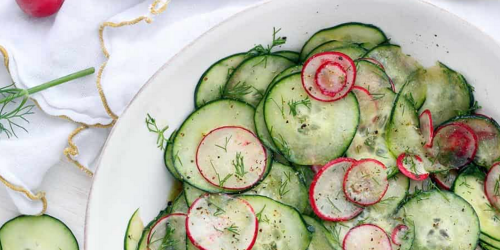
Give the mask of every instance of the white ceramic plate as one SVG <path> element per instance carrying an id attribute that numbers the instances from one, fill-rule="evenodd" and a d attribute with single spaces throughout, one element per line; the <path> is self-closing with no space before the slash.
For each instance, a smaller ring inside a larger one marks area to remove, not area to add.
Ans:
<path id="1" fill-rule="evenodd" d="M 483 112 L 500 119 L 500 98 L 494 94 L 500 94 L 500 69 L 500 47 L 489 37 L 459 18 L 430 4 L 415 0 L 410 1 L 378 0 L 275 0 L 247 10 L 231 18 L 208 32 L 177 55 L 157 72 L 140 92 L 115 126 L 106 144 L 90 194 L 86 222 L 85 249 L 123 249 L 123 241 L 127 223 L 134 210 L 140 207 L 143 220 L 147 222 L 165 207 L 173 182 L 163 163 L 163 153 L 155 145 L 155 136 L 147 131 L 144 121 L 147 112 L 157 118 L 159 124 L 170 124 L 172 130 L 180 125 L 183 120 L 193 109 L 193 93 L 199 77 L 213 63 L 223 57 L 238 52 L 246 51 L 256 44 L 269 42 L 273 27 L 282 27 L 281 35 L 287 35 L 287 44 L 282 48 L 299 51 L 304 42 L 315 32 L 320 29 L 351 21 L 371 23 L 383 29 L 393 43 L 401 45 L 404 51 L 416 58 L 425 66 L 432 66 L 437 59 L 461 72 L 476 89 L 475 96 L 485 108 Z"/>

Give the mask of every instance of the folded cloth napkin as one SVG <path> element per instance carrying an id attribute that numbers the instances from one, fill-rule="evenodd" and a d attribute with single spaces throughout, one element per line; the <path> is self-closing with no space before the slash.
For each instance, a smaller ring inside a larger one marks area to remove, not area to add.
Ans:
<path id="1" fill-rule="evenodd" d="M 22 214 L 37 214 L 43 212 L 47 203 L 43 192 L 36 193 L 48 169 L 59 161 L 64 154 L 78 167 L 91 176 L 95 168 L 97 158 L 111 127 L 137 92 L 155 71 L 182 48 L 213 26 L 246 7 L 261 1 L 259 0 L 225 0 L 211 1 L 189 0 L 113 0 L 105 1 L 96 0 L 76 1 L 67 0 L 56 15 L 45 18 L 32 18 L 23 13 L 13 0 L 0 1 L 0 49 L 5 67 L 0 66 L 0 88 L 15 83 L 18 88 L 28 88 L 88 67 L 96 67 L 96 74 L 35 94 L 26 105 L 33 105 L 34 114 L 26 116 L 28 123 L 20 119 L 12 119 L 27 130 L 14 126 L 15 135 L 9 135 L 0 129 L 0 181 L 6 185 L 9 194 Z M 18 102 L 6 105 L 5 110 L 12 110 Z M 8 128 L 8 121 L 0 119 L 0 123 Z"/>

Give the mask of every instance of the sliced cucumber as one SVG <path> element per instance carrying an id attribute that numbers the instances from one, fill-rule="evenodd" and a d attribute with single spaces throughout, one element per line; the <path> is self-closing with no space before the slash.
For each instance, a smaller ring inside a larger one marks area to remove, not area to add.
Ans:
<path id="1" fill-rule="evenodd" d="M 389 179 L 389 186 L 387 191 L 381 201 L 374 205 L 366 208 L 363 213 L 369 214 L 370 221 L 368 222 L 375 224 L 380 224 L 376 222 L 382 218 L 386 218 L 393 215 L 397 210 L 401 203 L 405 198 L 407 194 L 410 184 L 410 180 L 400 172 Z"/>
<path id="2" fill-rule="evenodd" d="M 264 116 L 264 105 L 265 99 L 261 100 L 261 101 L 256 108 L 254 117 L 255 129 L 258 136 L 262 143 L 267 147 L 275 152 L 279 152 L 279 151 L 271 137 L 267 128 Z"/>
<path id="3" fill-rule="evenodd" d="M 257 250 L 276 249 L 301 250 L 306 250 L 311 240 L 311 234 L 299 212 L 294 208 L 263 196 L 244 195 L 239 197 L 249 202 L 256 213 L 259 220 L 259 233 L 253 249 Z"/>
<path id="4" fill-rule="evenodd" d="M 462 75 L 451 69 L 442 63 L 438 62 L 436 65 L 426 70 L 425 82 L 427 87 L 425 101 L 420 108 L 421 111 L 430 110 L 433 120 L 434 127 L 438 126 L 444 122 L 460 114 L 468 112 L 473 103 L 473 95 L 471 90 Z"/>
<path id="5" fill-rule="evenodd" d="M 359 86 L 365 88 L 371 93 L 378 93 L 382 90 L 385 91 L 385 89 L 392 89 L 392 87 L 390 79 L 387 75 L 384 70 L 377 65 L 371 62 L 364 60 L 356 60 L 356 77 L 355 86 Z M 376 96 L 373 97 L 377 98 Z"/>
<path id="6" fill-rule="evenodd" d="M 167 169 L 172 175 L 176 180 L 182 181 L 181 176 L 180 176 L 175 168 L 173 156 L 173 142 L 177 133 L 177 131 L 173 131 L 168 140 L 168 142 L 164 155 L 164 162 Z"/>
<path id="7" fill-rule="evenodd" d="M 304 60 L 311 51 L 318 46 L 326 42 L 335 40 L 345 42 L 361 44 L 365 49 L 370 49 L 388 40 L 387 38 L 382 30 L 375 26 L 368 24 L 352 22 L 338 25 L 337 26 L 321 30 L 315 33 L 305 44 L 301 52 L 301 60 Z"/>
<path id="8" fill-rule="evenodd" d="M 480 237 L 479 237 L 482 242 L 486 243 L 491 246 L 497 249 L 500 249 L 500 241 L 494 239 L 484 234 L 481 234 Z"/>
<path id="9" fill-rule="evenodd" d="M 278 82 L 282 79 L 291 75 L 302 72 L 303 65 L 294 65 L 284 70 L 274 78 L 266 91 L 266 95 L 272 87 Z M 265 99 L 264 97 L 263 101 Z"/>
<path id="10" fill-rule="evenodd" d="M 139 209 L 137 209 L 133 214 L 130 219 L 127 227 L 125 236 L 124 241 L 124 249 L 127 250 L 136 250 L 138 246 L 140 240 L 144 229 L 144 225 L 140 217 Z"/>
<path id="11" fill-rule="evenodd" d="M 500 241 L 500 212 L 492 208 L 484 192 L 484 184 L 485 174 L 476 167 L 474 166 L 470 166 L 462 172 L 455 181 L 453 187 L 453 192 L 460 196 L 468 202 L 469 202 L 476 212 L 479 218 L 482 233 L 496 240 Z"/>
<path id="12" fill-rule="evenodd" d="M 180 128 L 174 141 L 173 151 L 174 155 L 174 164 L 177 171 L 184 181 L 199 189 L 210 192 L 234 192 L 234 190 L 225 190 L 206 181 L 199 171 L 196 162 L 196 152 L 199 144 L 205 135 L 216 128 L 224 126 L 239 126 L 247 129 L 253 132 L 255 127 L 254 122 L 254 110 L 250 105 L 234 100 L 218 100 L 207 104 L 192 113 L 184 122 Z M 220 116 L 221 112 L 224 112 L 224 116 Z"/>
<path id="13" fill-rule="evenodd" d="M 188 207 L 198 198 L 203 195 L 207 193 L 187 183 L 184 183 L 183 186 L 184 193 Z"/>
<path id="14" fill-rule="evenodd" d="M 146 225 L 142 232 L 142 234 L 140 240 L 138 244 L 137 250 L 149 250 L 148 247 L 148 237 L 152 227 L 162 218 L 168 214 L 169 208 L 170 207 L 168 207 L 163 210 L 161 210 L 157 216 L 151 221 Z"/>
<path id="15" fill-rule="evenodd" d="M 171 250 L 186 250 L 186 214 L 175 213 L 173 214 L 167 215 L 157 220 L 151 228 L 151 230 L 148 235 L 147 246 L 147 250 L 162 250 L 166 249 Z"/>
<path id="16" fill-rule="evenodd" d="M 308 203 L 308 191 L 305 185 L 301 181 L 297 172 L 291 167 L 277 162 L 273 162 L 269 175 L 258 185 L 246 192 L 246 194 L 255 195 L 260 195 L 268 197 L 278 201 L 296 208 L 299 212 L 303 213 Z"/>
<path id="17" fill-rule="evenodd" d="M 405 98 L 411 102 L 415 109 L 420 109 L 424 103 L 426 99 L 427 93 L 427 87 L 428 75 L 427 70 L 423 69 L 418 69 L 409 75 L 407 79 L 407 83 L 402 87 L 400 91 Z"/>
<path id="18" fill-rule="evenodd" d="M 343 99 L 333 102 L 321 102 L 309 97 L 303 88 L 300 74 L 294 74 L 279 81 L 268 93 L 264 106 L 264 113 L 267 127 L 276 145 L 284 157 L 291 162 L 301 165 L 324 165 L 330 160 L 341 156 L 348 148 L 355 134 L 359 119 L 359 108 L 354 95 L 349 94 Z"/>
<path id="19" fill-rule="evenodd" d="M 307 224 L 310 232 L 311 230 L 312 232 L 312 238 L 310 243 L 307 249 L 310 250 L 333 250 L 336 249 L 332 246 L 331 241 L 332 241 L 331 236 L 327 230 L 320 222 L 315 219 L 308 216 L 303 216 L 303 218 Z"/>
<path id="20" fill-rule="evenodd" d="M 209 102 L 222 98 L 223 91 L 227 81 L 230 76 L 234 70 L 243 61 L 250 56 L 246 53 L 240 53 L 229 56 L 218 61 L 208 68 L 202 76 L 199 81 L 196 87 L 195 92 L 195 107 L 198 108 Z"/>
<path id="21" fill-rule="evenodd" d="M 63 249 L 66 250 L 78 250 L 79 248 L 77 240 L 70 229 L 63 223 L 59 220 L 49 215 L 43 215 L 41 216 L 19 216 L 5 223 L 0 229 L 0 239 L 2 247 L 6 250 L 24 250 L 28 249 L 47 250 Z"/>
<path id="22" fill-rule="evenodd" d="M 243 101 L 255 107 L 265 95 L 265 92 L 268 86 L 275 77 L 281 72 L 294 64 L 294 62 L 284 57 L 275 55 L 261 55 L 246 60 L 239 65 L 234 71 L 227 82 L 224 93 L 224 97 Z"/>
<path id="23" fill-rule="evenodd" d="M 295 62 L 299 62 L 300 56 L 298 52 L 286 50 L 281 50 L 283 51 L 278 51 L 273 53 L 273 54 L 281 56 L 287 58 L 292 61 Z"/>
<path id="24" fill-rule="evenodd" d="M 374 48 L 365 55 L 364 57 L 372 58 L 376 60 L 381 63 L 384 67 L 387 74 L 393 81 L 395 86 L 396 92 L 399 92 L 402 87 L 406 82 L 407 77 L 422 66 L 415 60 L 409 56 L 403 53 L 400 46 L 391 44 L 384 44 Z"/>
<path id="25" fill-rule="evenodd" d="M 355 60 L 366 54 L 366 50 L 362 47 L 358 45 L 352 44 L 351 44 L 344 46 L 339 47 L 335 47 L 336 42 L 338 41 L 333 41 L 319 46 L 312 51 L 311 52 L 306 58 L 307 59 L 311 57 L 316 54 L 318 54 L 324 52 L 339 52 L 347 55 L 348 56 L 353 60 Z"/>
<path id="26" fill-rule="evenodd" d="M 459 122 L 467 124 L 471 128 L 472 128 L 477 136 L 478 140 L 478 146 L 474 162 L 475 163 L 488 169 L 492 166 L 494 162 L 498 161 L 500 158 L 500 125 L 494 120 L 490 118 L 484 116 L 478 115 L 468 115 L 466 116 L 462 116 L 452 119 L 451 122 Z"/>
<path id="27" fill-rule="evenodd" d="M 184 194 L 184 192 L 181 192 L 176 198 L 168 209 L 168 213 L 184 213 L 184 214 L 188 212 L 189 207 L 187 204 L 186 197 Z"/>
<path id="28" fill-rule="evenodd" d="M 446 191 L 432 190 L 434 191 L 424 192 L 417 195 L 407 202 L 400 210 L 400 215 L 408 221 L 414 222 L 415 228 L 415 238 L 412 249 L 440 249 L 444 250 L 467 249 L 475 250 L 479 237 L 480 229 L 478 216 L 470 204 L 460 197 L 452 193 Z"/>

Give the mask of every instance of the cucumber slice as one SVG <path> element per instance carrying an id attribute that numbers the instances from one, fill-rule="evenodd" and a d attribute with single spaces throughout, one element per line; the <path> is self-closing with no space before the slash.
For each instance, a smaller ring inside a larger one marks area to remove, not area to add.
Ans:
<path id="1" fill-rule="evenodd" d="M 355 60 L 361 57 L 365 54 L 366 54 L 366 50 L 362 47 L 358 45 L 353 44 L 349 44 L 344 46 L 337 47 L 337 41 L 332 41 L 334 42 L 329 42 L 321 45 L 314 49 L 306 58 L 306 60 L 311 57 L 317 54 L 324 52 L 339 52 L 344 54 L 348 56 L 353 60 Z"/>
<path id="2" fill-rule="evenodd" d="M 149 222 L 143 230 L 142 233 L 142 235 L 138 244 L 137 250 L 149 250 L 148 247 L 148 237 L 152 227 L 162 218 L 167 215 L 168 215 L 169 207 L 167 207 L 167 208 L 159 212 L 159 214 L 153 220 Z"/>
<path id="3" fill-rule="evenodd" d="M 182 191 L 176 198 L 172 204 L 168 209 L 168 213 L 182 213 L 186 214 L 188 211 L 189 207 L 187 204 L 186 200 L 186 196 L 184 195 L 184 191 Z"/>
<path id="4" fill-rule="evenodd" d="M 261 100 L 261 101 L 256 108 L 254 117 L 255 129 L 258 136 L 262 143 L 268 148 L 274 151 L 275 152 L 279 152 L 278 148 L 276 146 L 273 141 L 271 136 L 267 128 L 264 116 L 264 105 L 265 99 Z"/>
<path id="5" fill-rule="evenodd" d="M 497 249 L 500 249 L 500 241 L 494 239 L 484 234 L 481 234 L 479 237 L 481 242 L 483 242 Z"/>
<path id="6" fill-rule="evenodd" d="M 405 220 L 413 222 L 415 226 L 415 238 L 412 249 L 440 249 L 444 250 L 467 249 L 475 249 L 479 238 L 480 229 L 478 217 L 472 206 L 459 196 L 446 191 L 432 190 L 434 191 L 424 192 L 417 195 L 411 199 L 400 209 L 399 213 Z"/>
<path id="7" fill-rule="evenodd" d="M 498 248 L 496 248 L 484 242 L 481 242 L 480 245 L 482 248 L 482 249 L 489 250 L 498 250 Z"/>
<path id="8" fill-rule="evenodd" d="M 203 178 L 198 169 L 196 162 L 196 154 L 198 146 L 204 136 L 214 129 L 223 126 L 239 126 L 247 129 L 253 132 L 255 127 L 254 122 L 254 110 L 250 105 L 234 100 L 218 100 L 203 106 L 199 109 L 193 112 L 184 122 L 180 128 L 174 142 L 173 150 L 174 156 L 174 164 L 177 171 L 183 180 L 193 186 L 199 189 L 210 192 L 235 192 L 232 190 L 227 190 L 211 184 Z M 221 112 L 224 112 L 225 116 L 220 116 Z"/>
<path id="9" fill-rule="evenodd" d="M 167 169 L 172 175 L 176 180 L 182 181 L 181 176 L 180 176 L 175 168 L 173 156 L 173 142 L 177 133 L 177 131 L 173 131 L 168 140 L 168 142 L 164 155 L 164 162 Z"/>
<path id="10" fill-rule="evenodd" d="M 484 184 L 485 174 L 476 167 L 474 166 L 470 166 L 460 174 L 455 181 L 453 187 L 453 192 L 460 196 L 468 202 L 469 202 L 476 212 L 481 225 L 481 232 L 486 235 L 496 240 L 500 241 L 500 212 L 494 209 L 493 209 L 486 196 L 484 190 Z"/>
<path id="11" fill-rule="evenodd" d="M 345 42 L 361 44 L 365 49 L 370 49 L 388 40 L 387 38 L 382 30 L 375 26 L 368 24 L 353 22 L 338 25 L 337 26 L 321 30 L 315 33 L 305 44 L 301 52 L 301 60 L 304 60 L 311 51 L 318 46 L 326 42 L 335 40 Z"/>
<path id="12" fill-rule="evenodd" d="M 277 162 L 273 162 L 270 173 L 261 183 L 245 193 L 251 195 L 260 195 L 265 196 L 296 208 L 299 212 L 303 213 L 308 203 L 308 191 L 305 185 L 301 181 L 297 172 L 291 167 Z"/>
<path id="13" fill-rule="evenodd" d="M 366 60 L 358 60 L 354 63 L 356 63 L 357 73 L 356 77 L 355 86 L 359 86 L 367 89 L 371 93 L 379 93 L 381 90 L 392 89 L 392 85 L 390 79 L 385 72 L 385 71 L 375 64 Z"/>
<path id="14" fill-rule="evenodd" d="M 403 53 L 400 46 L 391 44 L 384 44 L 374 48 L 363 57 L 371 58 L 375 59 L 383 65 L 387 74 L 392 80 L 394 82 L 396 93 L 398 93 L 406 82 L 407 77 L 422 66 L 415 60 L 409 56 Z"/>
<path id="15" fill-rule="evenodd" d="M 473 94 L 469 86 L 462 75 L 446 66 L 442 63 L 438 62 L 436 65 L 426 70 L 426 94 L 425 101 L 420 108 L 421 111 L 428 110 L 431 112 L 433 120 L 434 127 L 438 126 L 444 122 L 460 114 L 467 113 L 473 104 Z"/>
<path id="16" fill-rule="evenodd" d="M 474 131 L 477 136 L 478 140 L 478 146 L 474 162 L 478 165 L 485 167 L 488 169 L 492 166 L 494 162 L 498 161 L 500 158 L 500 125 L 494 120 L 490 118 L 484 116 L 478 115 L 470 115 L 466 116 L 462 116 L 452 119 L 451 122 L 457 122 L 464 123 L 470 127 Z"/>
<path id="17" fill-rule="evenodd" d="M 147 246 L 147 250 L 161 250 L 165 249 L 174 250 L 186 250 L 186 214 L 175 213 L 173 214 L 167 215 L 157 220 L 151 228 L 151 230 L 148 235 Z"/>
<path id="18" fill-rule="evenodd" d="M 360 109 L 360 122 L 355 136 L 351 144 L 346 153 L 348 157 L 353 158 L 357 160 L 369 158 L 375 159 L 383 163 L 388 169 L 388 173 L 397 173 L 396 159 L 390 151 L 385 138 L 385 127 L 392 105 L 393 100 L 395 96 L 391 90 L 384 88 L 378 89 L 378 93 L 372 95 L 365 89 L 355 85 L 353 92 L 356 96 Z"/>
<path id="19" fill-rule="evenodd" d="M 28 249 L 51 250 L 57 249 L 72 250 L 78 250 L 79 248 L 77 240 L 70 229 L 61 221 L 49 215 L 44 215 L 40 216 L 19 216 L 5 223 L 0 229 L 0 239 L 2 247 L 6 250 L 24 250 Z"/>
<path id="20" fill-rule="evenodd" d="M 274 55 L 278 55 L 286 58 L 294 62 L 299 62 L 300 56 L 298 52 L 286 50 L 281 51 L 273 52 Z"/>
<path id="21" fill-rule="evenodd" d="M 244 195 L 239 197 L 249 202 L 256 213 L 259 220 L 259 233 L 253 249 L 259 250 L 270 249 L 306 250 L 311 240 L 311 235 L 303 219 L 298 211 L 294 208 L 271 199 L 267 197 L 261 196 Z"/>
<path id="22" fill-rule="evenodd" d="M 301 165 L 322 165 L 333 159 L 342 155 L 348 148 L 354 136 L 359 120 L 359 111 L 357 102 L 353 94 L 349 94 L 343 99 L 333 102 L 320 102 L 309 97 L 303 88 L 300 74 L 294 74 L 279 81 L 268 93 L 264 106 L 264 113 L 267 127 L 276 145 L 284 157 L 291 162 Z M 339 116 L 343 119 L 333 119 Z"/>
<path id="23" fill-rule="evenodd" d="M 224 58 L 218 61 L 211 66 L 204 72 L 199 81 L 196 87 L 194 99 L 195 99 L 195 107 L 198 108 L 209 102 L 216 100 L 221 99 L 227 81 L 230 76 L 234 70 L 236 68 L 246 59 L 250 57 L 247 53 L 239 53 Z"/>
<path id="24" fill-rule="evenodd" d="M 310 250 L 335 250 L 331 243 L 330 243 L 332 239 L 328 239 L 331 237 L 326 228 L 319 222 L 315 219 L 308 216 L 303 216 L 303 218 L 308 226 L 309 231 L 312 231 L 312 238 L 310 243 L 307 249 Z"/>
<path id="25" fill-rule="evenodd" d="M 127 227 L 125 236 L 124 241 L 124 249 L 127 250 L 136 250 L 138 246 L 140 240 L 144 229 L 144 225 L 140 217 L 139 209 L 137 209 L 133 214 L 130 219 Z"/>
<path id="26" fill-rule="evenodd" d="M 188 207 L 197 199 L 203 195 L 207 193 L 187 183 L 184 183 L 183 186 L 184 193 Z"/>
<path id="27" fill-rule="evenodd" d="M 370 218 L 369 222 L 378 225 L 378 221 L 389 217 L 393 215 L 397 210 L 401 203 L 405 198 L 407 194 L 410 184 L 410 180 L 400 172 L 389 179 L 389 186 L 384 196 L 381 201 L 369 207 L 365 208 L 364 213 L 368 214 L 368 216 L 364 216 Z"/>
<path id="28" fill-rule="evenodd" d="M 265 95 L 265 92 L 268 86 L 275 77 L 281 72 L 290 66 L 294 65 L 293 61 L 281 56 L 273 55 L 261 55 L 246 60 L 239 65 L 234 71 L 227 82 L 224 92 L 224 97 L 243 101 L 255 107 Z"/>
<path id="29" fill-rule="evenodd" d="M 426 99 L 427 93 L 427 84 L 434 84 L 430 80 L 430 76 L 425 69 L 419 68 L 408 76 L 406 84 L 401 88 L 400 92 L 404 95 L 406 99 L 410 101 L 417 110 L 421 108 L 424 103 Z"/>

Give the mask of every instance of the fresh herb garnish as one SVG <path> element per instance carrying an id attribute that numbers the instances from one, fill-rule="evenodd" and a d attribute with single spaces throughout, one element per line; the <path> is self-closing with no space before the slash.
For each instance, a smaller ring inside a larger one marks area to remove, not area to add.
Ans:
<path id="1" fill-rule="evenodd" d="M 244 82 L 238 81 L 235 85 L 231 86 L 229 85 L 225 92 L 225 96 L 232 98 L 236 98 L 237 99 L 241 98 L 246 95 L 251 93 L 252 91 L 252 86 L 249 85 Z"/>
<path id="2" fill-rule="evenodd" d="M 241 152 L 237 152 L 236 155 L 235 160 L 232 161 L 232 165 L 234 166 L 235 170 L 235 175 L 241 178 L 244 177 L 245 174 L 249 172 L 245 171 L 244 158 L 241 154 Z"/>
<path id="3" fill-rule="evenodd" d="M 456 110 L 458 116 L 468 115 L 469 114 L 473 113 L 478 110 L 483 108 L 481 107 L 477 101 L 474 101 L 473 105 L 468 109 L 466 110 Z"/>
<path id="4" fill-rule="evenodd" d="M 263 217 L 262 219 L 262 214 L 264 211 L 267 205 L 263 205 L 265 206 L 256 214 L 256 216 L 259 222 L 262 222 L 269 223 L 270 220 L 269 219 L 266 214 L 264 219 Z"/>
<path id="5" fill-rule="evenodd" d="M 285 102 L 283 98 L 283 96 L 281 96 L 281 105 L 280 105 L 272 98 L 270 98 L 274 103 L 280 111 L 283 118 L 284 119 L 286 119 L 284 110 L 284 106 Z"/>
<path id="6" fill-rule="evenodd" d="M 494 188 L 494 195 L 498 197 L 500 197 L 500 176 L 499 176 L 495 183 Z"/>
<path id="7" fill-rule="evenodd" d="M 223 178 L 221 180 L 221 178 L 212 161 L 211 159 L 210 163 L 217 177 L 219 185 L 219 187 L 224 188 L 224 185 L 227 180 L 231 177 L 232 177 L 232 174 L 228 174 Z"/>
<path id="8" fill-rule="evenodd" d="M 309 109 L 311 109 L 311 102 L 308 96 L 304 99 L 299 101 L 292 100 L 288 101 L 288 105 L 290 110 L 289 114 L 296 116 L 297 114 L 297 110 L 298 106 L 302 105 L 308 108 Z"/>
<path id="9" fill-rule="evenodd" d="M 286 188 L 290 182 L 290 175 L 286 175 L 286 171 L 285 173 L 286 177 L 284 181 L 282 178 L 278 191 L 280 198 L 282 198 L 291 190 Z"/>
<path id="10" fill-rule="evenodd" d="M 207 200 L 208 206 L 213 206 L 217 209 L 216 210 L 213 214 L 213 216 L 218 216 L 224 214 L 226 211 L 222 208 L 213 202 L 209 199 Z"/>
<path id="11" fill-rule="evenodd" d="M 227 148 L 228 144 L 232 137 L 232 135 L 230 136 L 225 138 L 225 144 L 226 145 L 222 146 L 216 144 L 215 146 L 222 149 L 227 153 Z"/>
<path id="12" fill-rule="evenodd" d="M 342 212 L 341 211 L 333 202 L 330 198 L 331 197 L 327 197 L 327 199 L 332 207 L 335 208 L 338 212 Z"/>
<path id="13" fill-rule="evenodd" d="M 291 154 L 291 150 L 288 144 L 288 143 L 281 134 L 278 134 L 278 137 L 274 137 L 273 135 L 273 140 L 278 147 L 286 158 L 290 158 Z M 271 133 L 272 135 L 272 132 Z"/>
<path id="14" fill-rule="evenodd" d="M 257 45 L 246 53 L 249 55 L 253 56 L 264 55 L 270 55 L 274 47 L 282 45 L 286 43 L 286 37 L 277 37 L 277 35 L 281 30 L 281 28 L 277 29 L 273 26 L 273 39 L 271 44 L 265 47 L 261 44 Z"/>
<path id="15" fill-rule="evenodd" d="M 167 145 L 168 141 L 168 137 L 165 137 L 164 133 L 169 127 L 168 125 L 161 129 L 159 129 L 154 118 L 150 116 L 149 112 L 146 117 L 145 122 L 150 133 L 151 132 L 157 134 L 157 139 L 156 144 L 157 142 L 157 147 L 161 149 L 162 150 L 164 150 Z"/>

